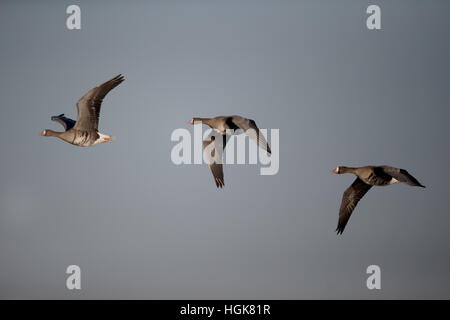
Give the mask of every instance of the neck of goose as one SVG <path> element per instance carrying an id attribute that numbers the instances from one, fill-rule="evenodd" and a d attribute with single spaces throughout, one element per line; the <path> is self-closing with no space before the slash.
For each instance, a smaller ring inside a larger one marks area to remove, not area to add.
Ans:
<path id="1" fill-rule="evenodd" d="M 64 132 L 58 132 L 51 130 L 47 129 L 46 132 L 46 136 L 60 137 L 60 135 Z"/>
<path id="2" fill-rule="evenodd" d="M 341 174 L 347 173 L 351 173 L 355 174 L 356 172 L 356 168 L 350 167 L 340 166 L 339 169 L 339 173 L 343 173 Z"/>
<path id="3" fill-rule="evenodd" d="M 212 119 L 210 118 L 202 118 L 196 117 L 194 118 L 193 119 L 194 123 L 197 122 L 202 122 L 204 124 L 211 126 L 211 123 Z"/>

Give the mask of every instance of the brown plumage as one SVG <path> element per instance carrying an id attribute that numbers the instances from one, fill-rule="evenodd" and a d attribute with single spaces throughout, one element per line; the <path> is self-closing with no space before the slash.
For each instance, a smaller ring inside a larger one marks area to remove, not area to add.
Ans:
<path id="1" fill-rule="evenodd" d="M 222 188 L 224 185 L 224 179 L 222 161 L 222 157 L 223 151 L 230 136 L 233 135 L 244 133 L 261 148 L 271 154 L 270 148 L 263 134 L 261 133 L 254 120 L 249 119 L 236 115 L 231 116 L 220 116 L 213 118 L 200 118 L 196 117 L 189 121 L 188 124 L 202 123 L 207 125 L 223 136 L 222 146 L 214 139 L 214 135 L 210 134 L 208 138 L 203 141 L 203 146 L 206 150 L 207 146 L 214 147 L 213 155 L 206 152 L 208 162 L 210 162 L 209 166 L 216 184 L 216 186 Z M 219 150 L 217 155 L 214 154 L 215 150 Z M 210 144 L 214 142 L 214 146 Z"/>
<path id="2" fill-rule="evenodd" d="M 386 186 L 397 183 L 405 183 L 412 186 L 425 187 L 415 178 L 405 170 L 387 166 L 368 166 L 355 168 L 340 166 L 335 169 L 331 172 L 338 174 L 351 173 L 356 175 L 357 177 L 350 187 L 346 189 L 343 195 L 339 213 L 339 218 L 337 228 L 336 230 L 338 234 L 342 234 L 354 209 L 363 196 L 369 191 L 372 186 Z"/>
<path id="3" fill-rule="evenodd" d="M 51 117 L 51 120 L 58 122 L 65 128 L 65 132 L 58 132 L 48 129 L 45 130 L 40 133 L 41 136 L 54 136 L 74 145 L 85 147 L 95 145 L 101 143 L 110 141 L 114 139 L 114 137 L 110 135 L 106 135 L 98 132 L 98 125 L 100 114 L 101 105 L 103 100 L 107 93 L 124 81 L 123 75 L 119 75 L 88 91 L 77 103 L 78 116 L 77 121 L 67 118 L 63 114 Z"/>

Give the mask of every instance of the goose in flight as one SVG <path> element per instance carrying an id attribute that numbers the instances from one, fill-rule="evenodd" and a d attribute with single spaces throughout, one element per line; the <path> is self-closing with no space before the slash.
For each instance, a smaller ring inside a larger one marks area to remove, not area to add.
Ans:
<path id="1" fill-rule="evenodd" d="M 222 154 L 231 135 L 239 134 L 243 132 L 261 148 L 270 154 L 271 150 L 263 134 L 261 133 L 254 120 L 253 120 L 237 115 L 231 116 L 220 116 L 213 118 L 203 118 L 195 117 L 187 123 L 192 125 L 198 123 L 206 124 L 221 135 L 223 137 L 222 141 L 216 141 L 215 136 L 211 134 L 203 141 L 204 150 L 209 147 L 212 149 L 212 153 L 206 152 L 207 161 L 217 187 L 223 188 L 224 184 L 224 178 L 222 161 L 214 161 L 214 158 L 222 160 Z M 218 151 L 217 155 L 214 153 Z"/>
<path id="2" fill-rule="evenodd" d="M 339 213 L 338 225 L 336 230 L 337 234 L 342 234 L 349 219 L 356 206 L 362 197 L 369 191 L 372 186 L 386 186 L 398 183 L 405 183 L 411 186 L 424 187 L 420 182 L 405 170 L 384 165 L 385 166 L 367 166 L 356 168 L 341 166 L 339 166 L 331 172 L 338 174 L 351 173 L 356 175 L 357 177 L 350 187 L 346 189 L 343 195 Z"/>
<path id="3" fill-rule="evenodd" d="M 63 132 L 58 132 L 48 129 L 45 130 L 40 133 L 41 136 L 54 136 L 74 145 L 84 147 L 92 146 L 104 142 L 112 141 L 114 137 L 110 135 L 103 134 L 98 131 L 98 125 L 100 114 L 101 105 L 103 100 L 107 93 L 124 81 L 124 77 L 119 74 L 119 75 L 87 92 L 77 103 L 78 116 L 76 121 L 66 117 L 62 114 L 58 116 L 51 117 L 51 120 L 58 122 L 64 127 L 65 131 Z"/>

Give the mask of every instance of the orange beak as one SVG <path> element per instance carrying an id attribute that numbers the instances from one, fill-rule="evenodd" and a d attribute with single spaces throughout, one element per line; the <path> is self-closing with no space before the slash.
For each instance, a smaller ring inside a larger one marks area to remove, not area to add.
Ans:
<path id="1" fill-rule="evenodd" d="M 187 123 L 193 125 L 194 124 L 193 120 L 191 120 Z"/>

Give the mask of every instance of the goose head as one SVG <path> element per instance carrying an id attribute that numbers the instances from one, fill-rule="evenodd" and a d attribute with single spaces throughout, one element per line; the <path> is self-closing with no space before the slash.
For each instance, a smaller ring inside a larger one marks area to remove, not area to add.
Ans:
<path id="1" fill-rule="evenodd" d="M 337 166 L 333 171 L 332 169 L 332 173 L 338 174 L 342 173 L 342 170 L 340 166 Z"/>

